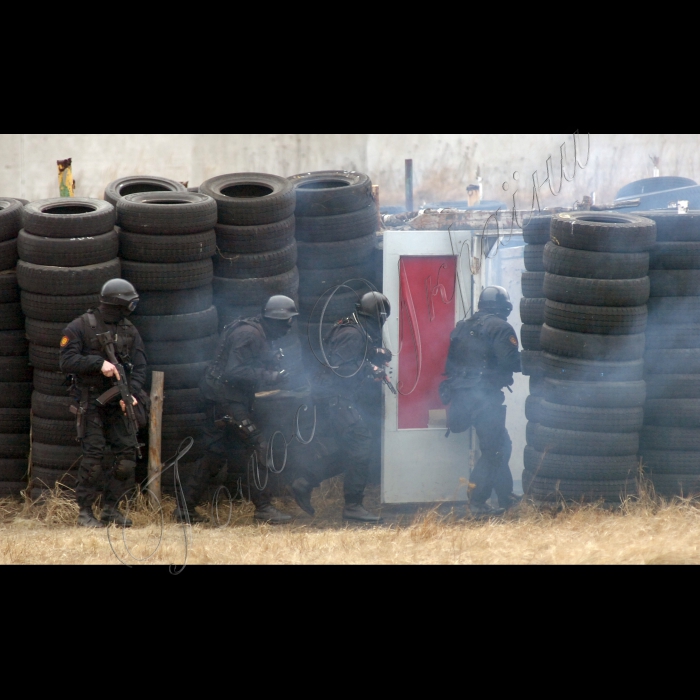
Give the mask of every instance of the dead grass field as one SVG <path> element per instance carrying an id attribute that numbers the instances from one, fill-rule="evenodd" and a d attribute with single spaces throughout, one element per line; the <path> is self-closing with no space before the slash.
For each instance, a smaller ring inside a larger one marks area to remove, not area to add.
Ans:
<path id="1" fill-rule="evenodd" d="M 233 506 L 230 523 L 223 527 L 196 525 L 189 530 L 168 520 L 175 501 L 164 498 L 165 525 L 161 530 L 158 517 L 141 502 L 131 514 L 136 525 L 128 530 L 113 528 L 87 531 L 74 526 L 78 506 L 64 498 L 53 498 L 41 505 L 27 505 L 17 500 L 0 500 L 0 564 L 120 564 L 120 558 L 129 565 L 268 564 L 700 564 L 700 502 L 694 500 L 663 501 L 647 494 L 612 511 L 595 505 L 540 509 L 526 503 L 502 519 L 478 521 L 463 518 L 464 510 L 437 508 L 408 515 L 384 512 L 386 520 L 381 526 L 345 524 L 341 519 L 341 483 L 336 479 L 314 493 L 317 516 L 312 519 L 298 509 L 294 501 L 283 499 L 277 505 L 297 518 L 288 526 L 256 525 L 252 519 L 252 505 L 237 501 Z M 366 506 L 378 508 L 378 488 L 369 491 Z M 228 518 L 228 506 L 221 515 L 224 521 Z"/>

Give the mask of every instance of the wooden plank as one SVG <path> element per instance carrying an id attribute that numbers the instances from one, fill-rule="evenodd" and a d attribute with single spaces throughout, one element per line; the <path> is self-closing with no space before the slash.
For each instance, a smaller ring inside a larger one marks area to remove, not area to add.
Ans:
<path id="1" fill-rule="evenodd" d="M 153 371 L 151 382 L 151 405 L 149 423 L 149 457 L 148 461 L 149 493 L 149 501 L 153 507 L 158 507 L 161 496 L 161 470 L 162 466 L 161 455 L 162 415 L 163 404 L 164 371 Z"/>

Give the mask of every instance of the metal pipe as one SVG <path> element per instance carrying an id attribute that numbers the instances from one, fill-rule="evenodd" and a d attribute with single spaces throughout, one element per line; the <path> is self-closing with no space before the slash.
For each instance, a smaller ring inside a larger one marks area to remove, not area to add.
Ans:
<path id="1" fill-rule="evenodd" d="M 412 159 L 405 159 L 405 198 L 406 212 L 413 212 L 413 164 Z"/>

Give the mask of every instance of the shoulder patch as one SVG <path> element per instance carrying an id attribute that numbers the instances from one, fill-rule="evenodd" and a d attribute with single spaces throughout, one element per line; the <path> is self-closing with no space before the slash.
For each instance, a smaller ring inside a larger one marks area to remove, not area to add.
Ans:
<path id="1" fill-rule="evenodd" d="M 512 342 L 510 343 L 517 347 L 518 345 L 518 341 L 514 334 L 509 337 L 509 341 Z"/>
<path id="2" fill-rule="evenodd" d="M 68 343 L 70 340 L 70 339 L 67 335 L 63 335 L 60 342 L 60 347 L 65 347 Z"/>

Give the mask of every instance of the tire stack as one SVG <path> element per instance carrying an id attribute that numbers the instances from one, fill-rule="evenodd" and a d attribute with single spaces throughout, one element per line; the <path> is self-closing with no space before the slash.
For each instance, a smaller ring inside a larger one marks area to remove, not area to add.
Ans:
<path id="1" fill-rule="evenodd" d="M 645 383 L 643 379 L 643 360 L 649 291 L 649 252 L 655 241 L 656 227 L 653 221 L 638 216 L 589 212 L 573 212 L 553 215 L 549 242 L 544 246 L 544 323 L 540 334 L 542 382 L 526 400 L 527 434 L 523 478 L 524 492 L 536 502 L 555 502 L 561 500 L 619 502 L 622 497 L 637 494 L 639 438 L 644 416 Z"/>
<path id="2" fill-rule="evenodd" d="M 150 192 L 180 192 L 188 190 L 182 183 L 166 178 L 154 176 L 127 176 L 115 180 L 109 183 L 105 189 L 103 196 L 105 200 L 109 202 L 116 208 L 118 200 L 127 195 L 132 194 Z"/>
<path id="3" fill-rule="evenodd" d="M 24 329 L 24 316 L 21 311 L 16 269 L 17 259 L 17 238 L 22 225 L 22 203 L 12 198 L 0 198 L 0 498 L 17 495 L 25 488 L 28 464 L 30 427 L 31 383 L 32 375 L 28 357 L 28 346 Z"/>
<path id="4" fill-rule="evenodd" d="M 212 300 L 213 257 L 216 247 L 215 240 L 216 204 L 209 196 L 186 191 L 178 191 L 163 191 L 128 194 L 118 199 L 116 207 L 123 278 L 132 283 L 139 295 L 139 304 L 130 319 L 139 331 L 145 346 L 148 362 L 147 391 L 153 371 L 164 372 L 164 391 L 161 452 L 163 462 L 174 456 L 181 441 L 190 435 L 196 443 L 183 459 L 183 474 L 201 451 L 198 440 L 206 419 L 199 402 L 198 384 L 208 363 L 212 358 L 218 342 L 218 314 Z M 173 480 L 164 475 L 162 483 L 165 493 L 172 489 Z M 140 464 L 136 478 L 144 476 L 144 467 Z"/>
<path id="5" fill-rule="evenodd" d="M 59 368 L 60 341 L 64 327 L 99 301 L 99 294 L 103 283 L 121 275 L 114 207 L 104 200 L 74 197 L 47 199 L 29 203 L 24 208 L 23 227 L 17 238 L 18 252 L 17 277 L 21 292 L 21 306 L 26 317 L 25 328 L 29 346 L 29 360 L 34 369 L 31 402 L 32 456 L 31 478 L 32 484 L 31 497 L 38 498 L 43 490 L 52 490 L 58 483 L 71 489 L 82 452 L 76 441 L 75 420 L 69 409 L 71 402 L 65 376 Z"/>
<path id="6" fill-rule="evenodd" d="M 657 494 L 663 496 L 697 496 L 700 489 L 700 212 L 652 211 L 639 213 L 657 224 L 657 242 L 650 254 L 650 283 L 649 318 L 646 335 L 645 374 L 647 389 L 644 426 L 641 438 L 641 453 L 644 470 L 650 479 Z"/>
<path id="7" fill-rule="evenodd" d="M 336 320 L 353 313 L 357 300 L 371 288 L 359 280 L 365 279 L 375 286 L 376 278 L 374 259 L 377 244 L 378 212 L 372 193 L 372 183 L 368 176 L 361 173 L 342 171 L 320 171 L 295 175 L 289 178 L 296 192 L 296 233 L 300 274 L 299 292 L 300 329 L 307 367 L 312 367 L 320 356 L 319 327 L 322 335 Z M 334 288 L 347 282 L 348 286 Z"/>

